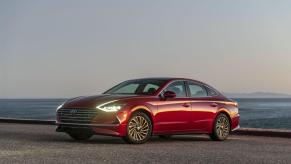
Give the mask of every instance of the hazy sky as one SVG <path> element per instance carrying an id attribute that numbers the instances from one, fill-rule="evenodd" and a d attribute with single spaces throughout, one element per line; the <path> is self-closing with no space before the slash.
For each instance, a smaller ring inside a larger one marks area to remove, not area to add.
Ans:
<path id="1" fill-rule="evenodd" d="M 228 1 L 184 0 L 166 0 L 162 1 L 154 0 L 114 0 L 106 0 L 102 1 L 94 0 L 25 0 L 0 0 L 0 98 L 26 98 L 71 97 L 99 93 L 124 80 L 142 77 L 168 76 L 194 78 L 208 83 L 220 90 L 226 92 L 248 92 L 259 91 L 291 93 L 291 1 L 255 0 Z"/>

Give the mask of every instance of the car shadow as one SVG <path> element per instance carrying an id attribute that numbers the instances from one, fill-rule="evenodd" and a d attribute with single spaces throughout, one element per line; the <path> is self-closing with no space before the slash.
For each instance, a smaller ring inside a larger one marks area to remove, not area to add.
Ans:
<path id="1" fill-rule="evenodd" d="M 89 140 L 83 141 L 79 141 L 71 139 L 69 136 L 64 136 L 66 137 L 55 138 L 57 137 L 52 138 L 52 137 L 38 139 L 38 141 L 49 142 L 53 142 L 72 143 L 93 144 L 126 144 L 126 143 L 123 139 L 119 137 L 105 136 L 95 136 L 93 137 Z M 211 141 L 210 139 L 203 137 L 186 137 L 178 136 L 174 136 L 168 139 L 162 139 L 158 137 L 151 137 L 151 139 L 146 143 L 149 144 L 153 143 L 157 144 L 161 143 L 165 144 L 166 143 L 171 143 L 176 142 L 174 143 L 181 142 L 198 142 L 204 141 L 202 142 L 207 142 Z"/>
<path id="2" fill-rule="evenodd" d="M 156 143 L 154 144 L 163 143 L 182 142 L 188 142 L 207 141 L 211 141 L 208 137 L 200 135 L 198 136 L 193 135 L 191 136 L 189 135 L 185 136 L 179 135 L 177 136 L 171 136 L 171 137 L 166 139 L 160 138 L 156 136 L 151 137 L 151 139 L 146 143 Z M 103 144 L 105 143 L 110 144 L 122 144 L 127 143 L 121 139 L 123 138 L 118 137 L 104 136 L 96 136 L 91 139 L 87 141 L 83 141 L 82 143 L 99 144 Z M 75 142 L 77 141 L 72 141 Z M 77 142 L 79 142 L 78 140 Z"/>
<path id="3" fill-rule="evenodd" d="M 14 140 L 26 141 L 35 142 L 35 141 L 40 142 L 56 142 L 54 143 L 61 142 L 72 143 L 93 144 L 124 144 L 127 143 L 121 139 L 123 138 L 117 137 L 107 136 L 97 135 L 93 136 L 90 140 L 84 141 L 77 141 L 70 138 L 67 134 L 63 133 L 54 133 L 50 132 L 42 133 L 35 132 L 31 133 L 26 133 L 19 131 L 7 131 L 5 132 L 1 132 L 0 135 L 1 139 L 4 140 L 6 139 L 9 140 L 13 139 Z M 156 144 L 161 143 L 184 142 L 200 142 L 202 141 L 207 142 L 211 141 L 207 135 L 174 135 L 169 138 L 165 139 L 154 136 L 147 142 L 150 143 L 154 143 Z"/>
<path id="4" fill-rule="evenodd" d="M 157 137 L 153 138 L 153 142 L 157 141 L 157 142 L 161 141 L 165 142 L 180 141 L 186 142 L 190 141 L 188 142 L 203 141 L 211 141 L 208 136 L 204 135 L 175 135 L 165 139 Z"/>

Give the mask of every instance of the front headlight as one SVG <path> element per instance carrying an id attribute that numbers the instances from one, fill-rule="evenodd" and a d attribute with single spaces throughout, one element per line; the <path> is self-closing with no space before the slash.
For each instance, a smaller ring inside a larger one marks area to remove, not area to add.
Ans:
<path id="1" fill-rule="evenodd" d="M 118 104 L 110 102 L 108 103 L 102 104 L 96 107 L 97 109 L 107 112 L 115 112 L 121 110 L 125 104 Z"/>

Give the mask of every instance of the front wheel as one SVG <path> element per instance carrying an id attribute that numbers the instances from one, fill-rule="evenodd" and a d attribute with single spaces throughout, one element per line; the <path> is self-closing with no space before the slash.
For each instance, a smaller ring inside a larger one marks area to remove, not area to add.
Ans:
<path id="1" fill-rule="evenodd" d="M 218 141 L 222 141 L 226 139 L 227 139 L 228 136 L 230 132 L 230 120 L 225 114 L 221 113 L 216 117 L 214 124 L 212 133 L 210 134 L 210 138 L 213 140 Z"/>
<path id="2" fill-rule="evenodd" d="M 152 124 L 150 119 L 145 113 L 141 112 L 135 112 L 137 113 L 133 113 L 131 117 L 128 121 L 127 128 L 127 134 L 124 138 L 125 141 L 132 144 L 140 144 L 144 143 L 150 139 L 152 131 Z"/>

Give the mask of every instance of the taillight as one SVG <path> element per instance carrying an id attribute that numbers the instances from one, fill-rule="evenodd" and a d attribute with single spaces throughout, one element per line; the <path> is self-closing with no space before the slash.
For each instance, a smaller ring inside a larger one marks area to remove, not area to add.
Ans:
<path id="1" fill-rule="evenodd" d="M 234 102 L 234 106 L 237 107 L 238 107 L 238 102 Z"/>

